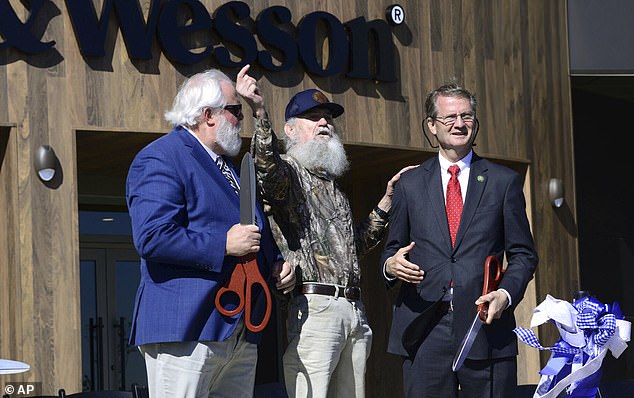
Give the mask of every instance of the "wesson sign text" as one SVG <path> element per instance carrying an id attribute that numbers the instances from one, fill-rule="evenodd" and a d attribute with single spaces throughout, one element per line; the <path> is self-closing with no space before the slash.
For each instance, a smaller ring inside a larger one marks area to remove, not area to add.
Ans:
<path id="1" fill-rule="evenodd" d="M 302 17 L 295 27 L 292 23 L 292 16 L 288 7 L 272 6 L 262 10 L 252 21 L 250 7 L 245 2 L 231 1 L 220 6 L 211 14 L 199 0 L 151 0 L 146 20 L 137 0 L 104 0 L 99 16 L 92 0 L 64 0 L 80 51 L 85 58 L 104 57 L 109 43 L 108 30 L 111 16 L 115 15 L 130 59 L 145 60 L 153 59 L 152 46 L 157 40 L 163 54 L 173 62 L 191 65 L 210 58 L 221 67 L 237 67 L 253 62 L 272 72 L 287 71 L 301 61 L 308 72 L 320 76 L 331 76 L 343 73 L 348 77 L 381 81 L 396 81 L 395 51 L 390 26 L 383 20 L 366 21 L 362 16 L 343 23 L 333 15 L 322 11 L 312 12 Z M 48 0 L 31 0 L 26 6 L 31 12 L 24 23 L 16 14 L 8 0 L 0 0 L 0 50 L 12 47 L 20 51 L 31 54 L 41 53 L 55 46 L 55 41 L 42 42 L 32 31 L 38 15 Z M 324 39 L 328 40 L 328 53 L 326 58 L 319 43 Z M 327 64 L 323 65 L 322 58 L 327 59 Z M 263 48 L 259 48 L 255 36 Z M 187 45 L 195 41 L 197 45 Z"/>

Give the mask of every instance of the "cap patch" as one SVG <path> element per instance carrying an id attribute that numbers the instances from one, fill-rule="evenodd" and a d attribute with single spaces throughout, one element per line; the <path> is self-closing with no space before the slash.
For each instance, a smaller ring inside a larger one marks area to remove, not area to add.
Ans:
<path id="1" fill-rule="evenodd" d="M 317 101 L 315 102 L 324 103 L 329 102 L 326 96 L 320 91 L 315 91 L 312 95 L 313 100 Z"/>

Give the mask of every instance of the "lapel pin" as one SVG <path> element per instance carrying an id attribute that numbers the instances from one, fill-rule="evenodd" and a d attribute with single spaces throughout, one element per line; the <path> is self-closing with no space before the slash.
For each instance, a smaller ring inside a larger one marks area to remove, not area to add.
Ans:
<path id="1" fill-rule="evenodd" d="M 477 181 L 481 183 L 484 182 L 485 178 L 481 175 L 478 175 L 477 177 Z"/>

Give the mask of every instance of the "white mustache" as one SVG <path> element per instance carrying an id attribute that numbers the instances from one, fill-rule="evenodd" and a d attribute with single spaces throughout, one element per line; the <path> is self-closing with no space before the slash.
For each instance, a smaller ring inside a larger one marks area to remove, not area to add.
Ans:
<path id="1" fill-rule="evenodd" d="M 318 127 L 317 131 L 317 135 L 318 134 L 326 133 L 330 136 L 334 135 L 332 133 L 332 129 L 328 127 L 322 126 L 323 127 Z"/>

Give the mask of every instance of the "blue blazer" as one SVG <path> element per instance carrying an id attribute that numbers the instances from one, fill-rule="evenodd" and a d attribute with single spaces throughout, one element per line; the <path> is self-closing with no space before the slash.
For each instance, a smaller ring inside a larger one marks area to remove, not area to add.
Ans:
<path id="1" fill-rule="evenodd" d="M 479 157 L 473 153 L 467 193 L 454 248 L 452 248 L 445 208 L 440 165 L 437 157 L 427 160 L 418 167 L 403 174 L 395 188 L 388 237 L 380 266 L 400 248 L 413 241 L 417 243 L 407 258 L 425 271 L 424 280 L 419 284 L 402 283 L 394 309 L 387 351 L 404 356 L 408 355 L 402 344 L 402 333 L 414 319 L 448 290 L 452 279 L 454 284 L 454 331 L 452 344 L 457 349 L 476 314 L 475 300 L 481 295 L 484 276 L 483 268 L 486 257 L 493 254 L 502 259 L 504 253 L 508 262 L 507 269 L 500 286 L 509 292 L 513 306 L 505 311 L 500 319 L 481 329 L 468 357 L 474 359 L 500 358 L 517 355 L 516 337 L 512 331 L 515 326 L 513 310 L 523 297 L 527 285 L 534 273 L 538 260 L 525 211 L 525 200 L 520 176 L 512 170 Z"/>
<path id="2" fill-rule="evenodd" d="M 171 132 L 148 145 L 137 154 L 130 168 L 127 179 L 127 201 L 132 222 L 134 244 L 141 258 L 141 278 L 136 297 L 130 340 L 132 345 L 162 342 L 207 341 L 222 341 L 231 336 L 242 313 L 232 317 L 222 316 L 214 306 L 215 294 L 230 276 L 238 258 L 225 255 L 226 233 L 232 225 L 239 223 L 239 198 L 206 151 L 191 133 L 179 126 Z M 281 257 L 272 237 L 262 209 L 258 205 L 257 218 L 262 235 L 260 251 L 256 258 L 264 278 L 269 279 L 272 264 Z M 263 293 L 254 297 L 253 322 L 257 324 L 263 315 Z M 258 343 L 258 336 L 247 330 L 247 340 Z"/>

